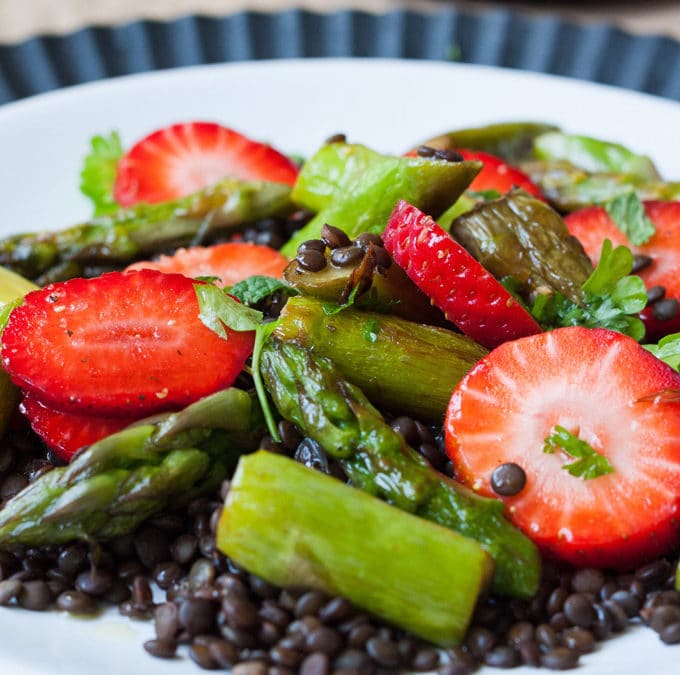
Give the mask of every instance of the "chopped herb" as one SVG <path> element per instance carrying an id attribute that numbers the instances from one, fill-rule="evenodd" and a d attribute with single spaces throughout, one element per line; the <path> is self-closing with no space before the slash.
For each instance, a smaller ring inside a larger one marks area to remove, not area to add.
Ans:
<path id="1" fill-rule="evenodd" d="M 680 371 L 680 333 L 674 333 L 663 338 L 656 344 L 642 345 L 655 356 L 676 370 Z"/>
<path id="2" fill-rule="evenodd" d="M 359 283 L 352 288 L 352 290 L 346 302 L 342 304 L 332 303 L 323 303 L 323 309 L 324 313 L 329 316 L 332 316 L 354 305 L 355 301 L 356 301 L 359 289 Z"/>
<path id="3" fill-rule="evenodd" d="M 562 466 L 570 475 L 588 480 L 600 477 L 614 472 L 613 468 L 606 457 L 595 450 L 591 445 L 574 435 L 562 426 L 556 425 L 554 430 L 545 440 L 543 452 L 550 454 L 560 450 L 578 461 L 567 463 Z"/>
<path id="4" fill-rule="evenodd" d="M 374 343 L 378 340 L 378 333 L 380 329 L 379 322 L 374 318 L 370 318 L 367 322 L 364 328 L 363 335 L 364 338 L 367 342 Z"/>
<path id="5" fill-rule="evenodd" d="M 633 256 L 630 250 L 624 246 L 612 247 L 611 241 L 604 240 L 598 265 L 582 287 L 584 298 L 582 303 L 578 304 L 566 298 L 561 293 L 539 294 L 535 299 L 531 311 L 533 316 L 547 328 L 578 325 L 589 327 L 601 327 L 620 332 L 640 341 L 644 336 L 645 330 L 644 325 L 637 315 L 647 305 L 647 296 L 644 282 L 638 277 L 630 274 L 633 262 Z"/>
<path id="6" fill-rule="evenodd" d="M 200 311 L 198 316 L 204 324 L 218 335 L 224 339 L 228 339 L 225 326 L 235 331 L 240 332 L 255 330 L 262 322 L 262 313 L 240 303 L 218 287 L 208 284 L 195 284 L 194 288 L 198 299 Z"/>
<path id="7" fill-rule="evenodd" d="M 260 275 L 254 275 L 234 284 L 228 292 L 237 298 L 243 303 L 250 306 L 256 305 L 268 297 L 279 291 L 284 291 L 288 296 L 299 295 L 298 291 L 281 280 L 271 277 Z"/>
<path id="8" fill-rule="evenodd" d="M 107 136 L 94 136 L 90 142 L 91 150 L 84 160 L 80 176 L 80 191 L 94 203 L 94 217 L 112 214 L 121 209 L 113 197 L 113 191 L 118 163 L 124 153 L 118 132 L 114 131 Z"/>
<path id="9" fill-rule="evenodd" d="M 646 243 L 656 234 L 656 229 L 653 223 L 647 215 L 640 199 L 633 190 L 620 195 L 605 203 L 604 207 L 616 225 L 627 237 L 631 244 L 638 246 Z"/>

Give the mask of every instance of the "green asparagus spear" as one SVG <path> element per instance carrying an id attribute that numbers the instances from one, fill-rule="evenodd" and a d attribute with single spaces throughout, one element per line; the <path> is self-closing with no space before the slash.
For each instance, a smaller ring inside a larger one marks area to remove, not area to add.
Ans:
<path id="1" fill-rule="evenodd" d="M 568 212 L 594 204 L 601 204 L 629 192 L 635 192 L 640 199 L 671 200 L 680 199 L 680 182 L 646 181 L 632 174 L 622 173 L 589 172 L 579 168 L 564 160 L 548 161 L 536 160 L 522 163 L 521 167 L 541 189 L 543 193 L 560 211 Z"/>
<path id="2" fill-rule="evenodd" d="M 583 170 L 593 173 L 623 173 L 647 182 L 652 182 L 660 180 L 660 176 L 652 161 L 649 157 L 636 154 L 622 145 L 584 136 L 566 134 L 556 131 L 540 135 L 534 139 L 534 153 L 537 159 L 549 161 L 566 161 Z"/>
<path id="3" fill-rule="evenodd" d="M 358 388 L 343 378 L 332 362 L 294 344 L 271 339 L 265 344 L 261 357 L 261 371 L 269 392 L 281 415 L 298 426 L 304 434 L 316 440 L 329 454 L 338 459 L 353 485 L 399 508 L 454 530 L 479 542 L 495 561 L 496 568 L 493 585 L 497 592 L 511 596 L 528 597 L 536 591 L 540 574 L 540 557 L 532 542 L 506 521 L 502 501 L 482 498 L 437 472 L 391 428 Z M 405 378 L 417 377 L 417 373 L 404 373 Z"/>
<path id="4" fill-rule="evenodd" d="M 314 351 L 318 355 L 330 358 L 348 380 L 362 389 L 371 401 L 397 414 L 408 414 L 427 422 L 442 423 L 453 389 L 467 371 L 488 352 L 467 337 L 446 329 L 419 324 L 389 315 L 348 309 L 329 316 L 320 302 L 308 297 L 300 296 L 289 300 L 282 313 L 274 335 L 282 340 L 295 342 Z M 415 377 L 404 376 L 410 373 L 418 373 Z"/>
<path id="5" fill-rule="evenodd" d="M 80 451 L 68 466 L 54 469 L 36 480 L 8 502 L 0 512 L 0 547 L 15 545 L 41 546 L 88 538 L 107 539 L 129 533 L 145 519 L 170 504 L 179 504 L 217 487 L 236 465 L 239 454 L 256 448 L 263 429 L 260 410 L 250 394 L 232 387 L 205 398 L 176 413 L 160 415 L 110 436 Z"/>
<path id="6" fill-rule="evenodd" d="M 518 293 L 528 301 L 531 294 L 540 289 L 558 291 L 577 304 L 583 299 L 581 287 L 592 271 L 592 264 L 580 243 L 570 235 L 562 219 L 550 206 L 520 190 L 513 190 L 503 198 L 481 204 L 474 209 L 460 216 L 452 223 L 451 233 L 488 270 L 498 278 L 511 277 L 519 284 Z"/>
<path id="7" fill-rule="evenodd" d="M 144 204 L 61 231 L 16 235 L 0 241 L 0 263 L 23 275 L 40 283 L 48 278 L 53 281 L 83 274 L 87 267 L 108 264 L 123 265 L 135 259 L 174 247 L 200 243 L 206 236 L 234 229 L 246 222 L 274 215 L 281 215 L 290 211 L 290 187 L 277 183 L 249 182 L 227 179 L 199 193 L 173 201 L 150 205 Z"/>
<path id="8" fill-rule="evenodd" d="M 440 149 L 450 150 L 465 149 L 483 151 L 499 156 L 509 163 L 515 164 L 533 156 L 533 142 L 535 138 L 547 132 L 556 131 L 557 127 L 549 124 L 530 122 L 512 122 L 506 123 L 494 124 L 482 127 L 452 131 L 428 140 L 421 144 Z"/>
<path id="9" fill-rule="evenodd" d="M 436 217 L 452 204 L 480 170 L 481 164 L 477 162 L 450 162 L 438 159 L 395 157 L 382 155 L 360 145 L 333 143 L 324 146 L 304 164 L 293 190 L 292 197 L 296 203 L 317 212 L 313 219 L 304 227 L 282 248 L 282 252 L 290 257 L 294 257 L 299 244 L 308 239 L 319 237 L 322 226 L 326 223 L 343 229 L 351 239 L 364 232 L 382 233 L 395 203 L 402 198 Z"/>
<path id="10" fill-rule="evenodd" d="M 241 459 L 231 485 L 217 531 L 217 547 L 246 569 L 276 585 L 318 589 L 331 594 L 342 595 L 360 607 L 441 646 L 451 646 L 463 639 L 477 599 L 490 577 L 493 562 L 477 543 L 444 528 L 395 509 L 332 478 L 281 456 L 260 451 Z"/>

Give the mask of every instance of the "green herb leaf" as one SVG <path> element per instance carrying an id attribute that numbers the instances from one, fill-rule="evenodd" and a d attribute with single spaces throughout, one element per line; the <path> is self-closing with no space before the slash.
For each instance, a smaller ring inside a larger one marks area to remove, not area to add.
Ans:
<path id="1" fill-rule="evenodd" d="M 270 296 L 279 291 L 284 291 L 288 296 L 299 295 L 298 291 L 281 280 L 271 277 L 260 275 L 254 275 L 233 285 L 228 293 L 238 298 L 243 303 L 250 306 L 255 305 Z"/>
<path id="2" fill-rule="evenodd" d="M 676 370 L 680 371 L 680 333 L 674 333 L 663 338 L 656 344 L 642 345 L 655 356 Z"/>
<path id="3" fill-rule="evenodd" d="M 225 326 L 237 332 L 242 332 L 256 330 L 262 323 L 262 313 L 240 303 L 218 287 L 208 284 L 195 284 L 194 288 L 198 299 L 200 311 L 199 318 L 211 330 L 224 339 L 228 339 L 228 335 L 225 330 Z"/>
<path id="4" fill-rule="evenodd" d="M 262 323 L 256 328 L 254 347 L 251 361 L 252 367 L 252 375 L 257 395 L 270 436 L 276 443 L 281 442 L 281 439 L 262 376 L 260 368 L 261 354 L 263 346 L 266 341 L 278 325 L 281 320 L 277 320 L 266 323 Z"/>
<path id="5" fill-rule="evenodd" d="M 350 307 L 353 306 L 356 300 L 359 288 L 358 284 L 353 287 L 346 302 L 342 304 L 330 303 L 324 303 L 322 306 L 324 313 L 328 316 L 333 316 Z"/>
<path id="6" fill-rule="evenodd" d="M 107 136 L 94 136 L 90 142 L 90 153 L 85 157 L 80 176 L 80 191 L 94 203 L 94 217 L 111 214 L 119 210 L 120 206 L 114 200 L 113 191 L 118 163 L 124 153 L 118 132 L 114 131 Z"/>
<path id="7" fill-rule="evenodd" d="M 596 451 L 591 445 L 574 435 L 562 426 L 556 425 L 554 430 L 545 440 L 543 452 L 550 454 L 561 451 L 578 460 L 562 466 L 570 475 L 588 480 L 612 473 L 614 470 L 607 458 Z"/>
<path id="8" fill-rule="evenodd" d="M 366 341 L 370 343 L 374 343 L 377 341 L 380 328 L 379 322 L 374 318 L 372 318 L 367 321 L 363 331 L 363 336 Z"/>
<path id="9" fill-rule="evenodd" d="M 644 336 L 645 330 L 644 325 L 637 315 L 647 305 L 647 295 L 644 283 L 639 277 L 629 274 L 632 268 L 633 256 L 629 249 L 624 246 L 613 247 L 611 241 L 604 240 L 598 265 L 583 285 L 584 300 L 580 305 L 572 302 L 559 293 L 537 296 L 531 310 L 532 315 L 542 324 L 547 327 L 554 327 L 578 325 L 589 327 L 601 327 L 620 332 L 640 341 Z"/>
<path id="10" fill-rule="evenodd" d="M 642 202 L 634 191 L 630 191 L 618 196 L 604 204 L 606 210 L 616 225 L 627 237 L 631 244 L 637 246 L 647 243 L 656 232 L 656 228 L 646 213 Z"/>

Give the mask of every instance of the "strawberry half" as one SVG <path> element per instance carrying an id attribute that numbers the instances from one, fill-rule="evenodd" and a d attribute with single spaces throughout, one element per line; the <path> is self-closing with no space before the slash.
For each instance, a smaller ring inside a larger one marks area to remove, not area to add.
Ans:
<path id="1" fill-rule="evenodd" d="M 155 131 L 134 145 L 118 163 L 114 188 L 114 199 L 122 206 L 129 206 L 140 202 L 155 203 L 178 198 L 200 190 L 229 176 L 247 180 L 260 180 L 294 184 L 299 168 L 288 158 L 270 146 L 253 140 L 231 129 L 210 122 L 191 122 L 177 124 Z"/>
<path id="2" fill-rule="evenodd" d="M 45 405 L 29 394 L 24 393 L 19 409 L 28 419 L 33 430 L 52 451 L 62 460 L 68 462 L 79 449 L 123 429 L 134 421 L 123 418 L 109 418 L 65 413 Z"/>
<path id="3" fill-rule="evenodd" d="M 446 448 L 460 480 L 486 496 L 497 496 L 491 488 L 491 476 L 498 466 L 513 462 L 525 470 L 526 484 L 517 495 L 505 498 L 507 516 L 547 554 L 573 564 L 632 569 L 641 562 L 669 552 L 680 540 L 680 401 L 674 393 L 680 390 L 680 375 L 627 336 L 609 330 L 568 327 L 503 344 L 475 365 L 454 390 L 445 421 Z M 596 454 L 606 457 L 614 471 L 589 479 L 570 474 L 563 465 L 576 460 L 566 452 L 544 453 L 545 442 L 558 425 L 589 444 Z"/>
<path id="4" fill-rule="evenodd" d="M 164 272 L 179 273 L 189 277 L 218 277 L 220 281 L 215 284 L 221 287 L 230 286 L 253 275 L 261 275 L 279 278 L 290 260 L 271 247 L 241 242 L 230 242 L 207 247 L 194 247 L 187 249 L 180 249 L 170 256 L 162 255 L 155 260 L 137 262 L 129 266 L 126 270 L 153 269 Z"/>
<path id="5" fill-rule="evenodd" d="M 128 273 L 114 272 L 91 279 L 76 279 L 51 285 L 27 295 L 23 304 L 12 312 L 2 336 L 2 363 L 14 382 L 47 405 L 76 414 L 125 417 L 142 416 L 158 411 L 179 408 L 217 390 L 231 385 L 240 372 L 253 347 L 254 332 L 234 332 L 227 328 L 228 340 L 222 339 L 200 321 L 194 281 L 182 275 L 143 270 Z"/>
<path id="6" fill-rule="evenodd" d="M 464 160 L 472 160 L 481 161 L 483 165 L 482 169 L 466 190 L 476 192 L 494 191 L 505 194 L 516 186 L 535 196 L 544 199 L 540 188 L 522 171 L 508 164 L 497 156 L 483 152 L 462 149 L 458 151 Z"/>
<path id="7" fill-rule="evenodd" d="M 477 261 L 430 217 L 401 199 L 394 208 L 383 234 L 385 247 L 396 262 L 440 310 L 467 335 L 486 347 L 491 348 L 505 341 L 540 332 L 540 326 L 506 289 Z"/>

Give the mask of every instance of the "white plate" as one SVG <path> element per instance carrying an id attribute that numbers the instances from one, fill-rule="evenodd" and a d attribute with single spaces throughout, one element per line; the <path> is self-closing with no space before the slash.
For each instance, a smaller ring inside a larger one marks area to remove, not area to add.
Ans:
<path id="1" fill-rule="evenodd" d="M 310 153 L 333 132 L 345 131 L 351 139 L 385 151 L 400 152 L 418 142 L 449 129 L 507 120 L 540 120 L 556 123 L 569 130 L 617 140 L 652 156 L 667 176 L 680 178 L 680 158 L 675 140 L 680 126 L 680 104 L 592 84 L 541 75 L 481 67 L 426 62 L 339 60 L 327 61 L 306 60 L 207 66 L 135 76 L 73 88 L 0 108 L 0 234 L 72 224 L 88 217 L 88 205 L 78 192 L 78 171 L 91 135 L 118 128 L 126 145 L 157 127 L 181 120 L 203 119 L 220 121 L 292 153 Z M 0 609 L 0 673 L 85 675 L 130 672 L 151 675 L 199 673 L 186 657 L 168 663 L 145 656 L 140 643 L 152 636 L 151 624 L 130 622 L 111 613 L 98 620 L 80 620 L 57 614 Z M 594 654 L 583 659 L 582 675 L 622 675 L 644 671 L 664 675 L 678 672 L 680 650 L 662 646 L 652 630 L 636 629 L 607 642 Z M 535 673 L 535 669 L 520 669 L 513 672 Z"/>

